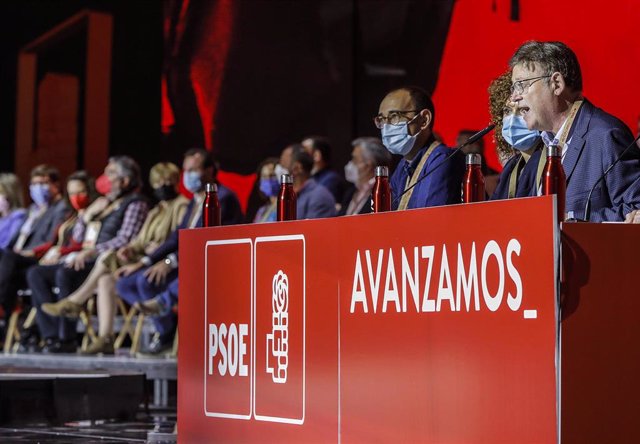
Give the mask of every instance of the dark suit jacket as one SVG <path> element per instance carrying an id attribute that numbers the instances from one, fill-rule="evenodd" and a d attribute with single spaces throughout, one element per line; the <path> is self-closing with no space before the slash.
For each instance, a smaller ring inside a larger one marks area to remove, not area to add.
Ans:
<path id="1" fill-rule="evenodd" d="M 408 204 L 408 209 L 419 208 L 461 203 L 461 186 L 465 170 L 465 157 L 460 151 L 450 159 L 446 160 L 453 151 L 441 143 L 435 148 L 423 167 L 420 177 L 427 177 L 415 186 Z M 428 148 L 428 144 L 420 150 L 414 159 L 410 162 L 403 158 L 399 163 L 390 179 L 390 183 L 392 194 L 392 209 L 397 209 L 401 201 L 400 197 L 406 186 L 407 178 L 411 176 Z"/>
<path id="2" fill-rule="evenodd" d="M 567 179 L 566 200 L 566 213 L 573 212 L 574 218 L 583 218 L 586 200 L 590 190 L 605 171 L 634 139 L 630 130 L 623 122 L 593 105 L 589 101 L 585 100 L 574 123 L 563 165 Z M 591 198 L 591 221 L 595 222 L 624 220 L 625 215 L 634 209 L 640 207 L 640 150 L 633 147 L 595 188 Z"/>
<path id="3" fill-rule="evenodd" d="M 218 197 L 221 207 L 221 221 L 222 225 L 231 225 L 243 222 L 243 217 L 240 205 L 235 193 L 222 185 L 218 184 Z M 189 221 L 193 213 L 196 209 L 195 203 L 195 199 L 192 199 L 187 206 L 184 216 L 178 228 L 172 232 L 170 234 L 163 244 L 160 245 L 153 253 L 149 255 L 150 260 L 155 263 L 163 259 L 169 254 L 178 252 L 178 248 L 179 230 L 188 228 Z M 195 227 L 203 227 L 202 215 L 200 215 Z"/>
<path id="4" fill-rule="evenodd" d="M 346 215 L 346 212 L 352 199 L 354 195 L 357 190 L 355 186 L 351 185 L 345 192 L 345 196 L 342 202 L 340 210 L 337 215 L 342 216 Z M 370 199 L 367 200 L 358 212 L 357 214 L 368 214 L 372 212 L 371 203 Z"/>
<path id="5" fill-rule="evenodd" d="M 535 187 L 535 182 L 538 164 L 543 149 L 539 149 L 534 151 L 528 161 L 522 169 L 517 183 L 516 198 L 529 196 Z M 509 181 L 511 173 L 521 157 L 521 153 L 517 153 L 508 159 L 499 177 L 497 186 L 490 200 L 508 199 Z"/>
<path id="6" fill-rule="evenodd" d="M 49 207 L 33 224 L 23 247 L 23 250 L 30 250 L 40 245 L 55 239 L 59 225 L 68 217 L 71 211 L 65 199 L 61 199 Z M 9 248 L 13 248 L 20 234 L 18 231 L 10 243 Z"/>

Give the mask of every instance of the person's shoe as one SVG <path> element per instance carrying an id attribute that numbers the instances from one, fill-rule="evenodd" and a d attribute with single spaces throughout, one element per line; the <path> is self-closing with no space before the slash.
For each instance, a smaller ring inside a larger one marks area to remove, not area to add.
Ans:
<path id="1" fill-rule="evenodd" d="M 163 304 L 156 298 L 153 298 L 141 303 L 138 302 L 133 305 L 139 312 L 145 315 L 152 316 L 157 316 L 165 314 L 167 311 Z"/>
<path id="2" fill-rule="evenodd" d="M 137 357 L 146 358 L 161 358 L 171 351 L 173 345 L 172 341 L 165 340 L 163 341 L 160 335 L 156 333 L 149 344 L 145 349 L 141 351 L 136 354 Z"/>
<path id="3" fill-rule="evenodd" d="M 82 311 L 83 305 L 76 304 L 67 298 L 58 301 L 54 303 L 43 303 L 40 308 L 45 313 L 51 316 L 61 317 L 60 316 L 71 318 L 77 318 Z"/>
<path id="4" fill-rule="evenodd" d="M 63 341 L 57 338 L 47 338 L 42 348 L 42 353 L 48 354 L 71 353 L 76 353 L 77 349 L 77 345 L 74 340 L 68 341 Z"/>
<path id="5" fill-rule="evenodd" d="M 107 354 L 114 355 L 114 342 L 113 335 L 109 335 L 107 336 L 101 336 L 96 339 L 96 341 L 89 345 L 86 350 L 80 352 L 81 354 L 86 355 L 90 355 Z"/>

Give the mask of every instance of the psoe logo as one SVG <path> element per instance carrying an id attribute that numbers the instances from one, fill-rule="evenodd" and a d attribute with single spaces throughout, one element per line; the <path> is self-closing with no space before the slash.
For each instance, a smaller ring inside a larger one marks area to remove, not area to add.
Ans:
<path id="1" fill-rule="evenodd" d="M 289 285 L 287 276 L 281 269 L 273 276 L 272 287 L 272 329 L 271 333 L 266 334 L 266 348 L 267 352 L 266 363 L 266 370 L 271 376 L 274 383 L 283 384 L 287 383 L 288 353 L 288 334 L 289 316 L 288 312 L 289 298 Z"/>

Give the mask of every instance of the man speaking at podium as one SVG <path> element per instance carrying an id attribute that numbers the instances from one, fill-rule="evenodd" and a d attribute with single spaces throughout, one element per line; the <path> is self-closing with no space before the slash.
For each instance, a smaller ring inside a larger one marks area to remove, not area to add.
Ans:
<path id="1" fill-rule="evenodd" d="M 590 190 L 595 187 L 590 200 L 592 208 L 590 220 L 595 222 L 624 220 L 626 214 L 640 206 L 640 151 L 634 148 L 628 151 L 608 173 L 605 178 L 596 185 L 605 172 L 621 155 L 634 139 L 630 130 L 623 122 L 593 105 L 583 97 L 581 69 L 575 53 L 563 43 L 530 41 L 523 44 L 509 61 L 512 71 L 512 97 L 530 129 L 542 130 L 542 138 L 546 146 L 557 145 L 562 148 L 562 162 L 567 179 L 566 200 L 567 218 L 585 219 L 585 207 Z M 540 183 L 529 194 L 535 195 L 540 193 Z"/>
<path id="2" fill-rule="evenodd" d="M 422 89 L 415 87 L 404 87 L 389 92 L 380 104 L 378 115 L 374 118 L 374 122 L 381 131 L 383 144 L 392 153 L 403 157 L 390 180 L 392 199 L 392 208 L 401 210 L 451 204 L 461 202 L 461 185 L 464 172 L 464 156 L 458 152 L 454 157 L 446 159 L 453 152 L 435 139 L 432 132 L 435 118 L 434 105 L 429 95 Z M 426 178 L 414 186 L 422 176 Z"/>

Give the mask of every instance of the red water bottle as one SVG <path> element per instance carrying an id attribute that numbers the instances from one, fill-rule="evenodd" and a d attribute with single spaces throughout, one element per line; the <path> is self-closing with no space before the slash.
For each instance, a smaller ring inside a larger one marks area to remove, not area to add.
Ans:
<path id="1" fill-rule="evenodd" d="M 295 191 L 293 189 L 293 177 L 289 174 L 281 174 L 281 180 L 280 191 L 278 195 L 277 204 L 277 221 L 283 221 L 296 220 L 297 216 L 297 200 Z"/>
<path id="2" fill-rule="evenodd" d="M 373 208 L 373 213 L 385 212 L 391 210 L 391 191 L 389 181 L 389 171 L 387 166 L 377 166 L 375 170 L 375 181 L 372 192 Z"/>
<path id="3" fill-rule="evenodd" d="M 566 183 L 566 178 L 563 166 L 561 160 L 561 147 L 552 145 L 547 148 L 547 159 L 543 170 L 542 179 L 542 194 L 545 195 L 557 194 L 557 202 L 558 222 L 564 221 L 565 209 Z"/>
<path id="4" fill-rule="evenodd" d="M 216 183 L 207 183 L 205 189 L 206 193 L 203 205 L 202 215 L 203 219 L 203 226 L 206 227 L 221 226 L 221 206 L 218 198 L 217 187 Z"/>
<path id="5" fill-rule="evenodd" d="M 485 200 L 485 184 L 484 177 L 481 170 L 481 158 L 480 154 L 470 153 L 466 155 L 466 170 L 462 185 L 463 185 L 462 199 L 463 203 L 480 202 Z"/>

